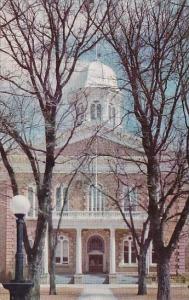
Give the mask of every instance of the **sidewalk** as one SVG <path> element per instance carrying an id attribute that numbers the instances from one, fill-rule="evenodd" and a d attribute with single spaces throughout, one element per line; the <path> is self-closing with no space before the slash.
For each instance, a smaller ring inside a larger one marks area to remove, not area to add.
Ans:
<path id="1" fill-rule="evenodd" d="M 111 290 L 110 287 L 101 285 L 100 288 L 98 285 L 98 288 L 96 287 L 89 286 L 89 287 L 86 286 L 83 291 L 82 295 L 77 299 L 80 300 L 114 300 L 118 299 L 114 296 L 113 295 Z"/>

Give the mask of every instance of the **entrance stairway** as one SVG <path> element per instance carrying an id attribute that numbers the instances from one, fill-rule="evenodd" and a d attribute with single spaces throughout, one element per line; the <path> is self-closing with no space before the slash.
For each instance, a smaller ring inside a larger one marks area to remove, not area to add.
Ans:
<path id="1" fill-rule="evenodd" d="M 109 283 L 108 274 L 83 274 L 83 276 L 82 280 L 83 284 L 107 284 Z M 117 274 L 117 284 L 136 284 L 138 283 L 138 279 L 137 276 L 130 276 L 123 274 Z M 74 282 L 74 280 L 73 275 L 69 274 L 65 274 L 63 275 L 56 275 L 56 283 L 59 284 L 73 284 Z"/>

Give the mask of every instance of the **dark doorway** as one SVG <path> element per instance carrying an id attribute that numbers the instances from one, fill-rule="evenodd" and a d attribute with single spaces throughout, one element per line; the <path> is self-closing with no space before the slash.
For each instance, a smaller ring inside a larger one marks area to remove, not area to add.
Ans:
<path id="1" fill-rule="evenodd" d="M 92 273 L 103 273 L 103 255 L 89 255 L 89 272 Z"/>

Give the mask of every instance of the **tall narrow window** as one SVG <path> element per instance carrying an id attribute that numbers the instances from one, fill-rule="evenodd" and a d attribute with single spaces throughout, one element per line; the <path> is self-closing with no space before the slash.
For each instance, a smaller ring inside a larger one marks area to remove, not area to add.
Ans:
<path id="1" fill-rule="evenodd" d="M 56 249 L 56 260 L 55 258 L 56 264 L 68 264 L 69 262 L 69 240 L 67 238 L 60 236 L 62 237 L 59 237 L 58 243 Z"/>
<path id="2" fill-rule="evenodd" d="M 63 240 L 62 244 L 63 252 L 62 262 L 63 264 L 67 264 L 68 263 L 68 259 L 69 245 L 68 240 Z"/>
<path id="3" fill-rule="evenodd" d="M 94 103 L 92 103 L 90 108 L 91 120 L 94 120 L 101 121 L 102 117 L 102 107 L 100 103 L 96 102 Z"/>
<path id="4" fill-rule="evenodd" d="M 76 125 L 78 126 L 82 124 L 85 118 L 85 110 L 86 110 L 83 104 L 84 103 L 78 103 L 78 105 L 76 107 L 76 121 L 77 119 Z"/>
<path id="5" fill-rule="evenodd" d="M 115 126 L 115 123 L 116 111 L 115 107 L 113 105 L 109 105 L 108 112 L 109 110 L 109 122 L 113 125 L 111 126 Z"/>
<path id="6" fill-rule="evenodd" d="M 128 188 L 124 188 L 123 197 L 124 195 L 124 204 L 123 202 L 124 210 L 125 212 L 131 210 L 136 210 L 137 204 L 137 189 L 133 187 L 126 187 Z"/>
<path id="7" fill-rule="evenodd" d="M 129 245 L 128 241 L 124 241 L 124 263 L 129 263 Z"/>
<path id="8" fill-rule="evenodd" d="M 56 196 L 55 194 L 56 200 L 56 211 L 59 212 L 63 209 L 64 211 L 68 211 L 68 188 L 63 186 L 62 183 L 60 186 L 56 187 Z"/>
<path id="9" fill-rule="evenodd" d="M 63 197 L 64 211 L 68 211 L 68 187 L 64 187 L 63 190 Z"/>
<path id="10" fill-rule="evenodd" d="M 100 121 L 102 116 L 102 111 L 101 104 L 97 104 L 97 108 L 96 106 L 97 111 L 97 115 L 95 116 L 98 118 L 96 119 Z"/>
<path id="11" fill-rule="evenodd" d="M 61 241 L 59 240 L 57 244 L 56 251 L 56 260 L 55 258 L 56 263 L 61 263 Z"/>
<path id="12" fill-rule="evenodd" d="M 93 185 L 91 185 L 89 189 L 89 210 L 92 211 L 103 211 L 104 209 L 104 199 L 102 191 L 102 187 L 103 186 L 99 185 L 96 187 Z"/>
<path id="13" fill-rule="evenodd" d="M 28 213 L 28 217 L 35 217 L 35 189 L 32 187 L 28 187 L 28 199 L 30 203 L 30 209 Z"/>
<path id="14" fill-rule="evenodd" d="M 152 256 L 151 262 L 152 264 L 156 264 L 157 262 L 157 257 L 153 244 L 152 245 L 152 249 L 151 258 Z"/>
<path id="15" fill-rule="evenodd" d="M 137 257 L 133 241 L 132 237 L 129 237 L 123 240 L 123 263 L 126 264 L 135 264 L 137 261 Z"/>
<path id="16" fill-rule="evenodd" d="M 95 120 L 96 119 L 95 112 L 96 107 L 94 103 L 91 105 L 91 120 Z"/>
<path id="17" fill-rule="evenodd" d="M 62 186 L 61 185 L 57 187 L 56 190 L 56 211 L 61 211 L 62 205 Z"/>

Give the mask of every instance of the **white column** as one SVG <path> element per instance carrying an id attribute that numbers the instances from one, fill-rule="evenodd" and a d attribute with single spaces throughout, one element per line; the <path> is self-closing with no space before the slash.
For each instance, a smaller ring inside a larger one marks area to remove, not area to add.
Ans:
<path id="1" fill-rule="evenodd" d="M 115 253 L 115 229 L 110 229 L 110 274 L 115 274 L 116 272 L 116 268 Z"/>
<path id="2" fill-rule="evenodd" d="M 77 229 L 76 244 L 76 274 L 81 274 L 82 272 L 82 246 L 81 233 L 81 229 Z"/>

